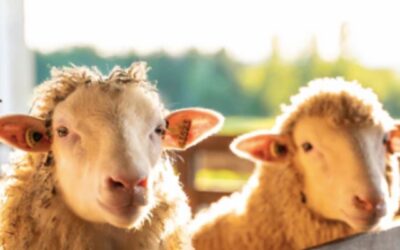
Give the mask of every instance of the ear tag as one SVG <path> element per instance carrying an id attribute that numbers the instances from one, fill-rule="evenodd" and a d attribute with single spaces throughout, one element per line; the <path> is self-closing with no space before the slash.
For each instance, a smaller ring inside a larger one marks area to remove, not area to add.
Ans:
<path id="1" fill-rule="evenodd" d="M 34 148 L 42 139 L 43 138 L 43 134 L 30 128 L 28 128 L 25 133 L 25 139 L 26 143 L 30 148 Z"/>
<path id="2" fill-rule="evenodd" d="M 274 143 L 270 143 L 270 149 L 271 155 L 275 158 L 279 158 L 287 154 L 288 151 L 286 146 L 277 142 L 272 142 Z"/>

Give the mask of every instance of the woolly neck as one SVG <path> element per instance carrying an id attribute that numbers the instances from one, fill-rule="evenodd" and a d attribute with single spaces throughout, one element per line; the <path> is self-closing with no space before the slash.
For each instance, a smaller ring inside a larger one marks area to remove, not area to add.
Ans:
<path id="1" fill-rule="evenodd" d="M 168 185 L 178 191 L 172 195 L 166 196 L 163 192 L 164 187 L 155 187 L 154 194 L 156 195 L 157 203 L 139 230 L 131 230 L 119 229 L 106 224 L 97 224 L 86 221 L 76 216 L 66 205 L 56 187 L 54 176 L 55 166 L 43 166 L 42 157 L 37 161 L 27 154 L 24 160 L 20 161 L 19 165 L 15 166 L 15 172 L 9 178 L 12 182 L 3 181 L 2 186 L 4 194 L 1 213 L 0 244 L 5 249 L 111 249 L 162 249 L 168 238 L 183 226 L 190 219 L 190 211 L 186 203 L 186 197 L 181 189 L 176 189 L 179 185 L 172 171 L 166 166 L 160 166 L 160 171 L 157 178 L 163 178 L 163 181 L 169 180 Z M 181 241 L 187 235 L 182 233 L 182 239 L 176 236 L 175 242 L 179 245 L 191 244 Z M 174 225 L 167 230 L 167 225 Z"/>
<path id="2" fill-rule="evenodd" d="M 196 249 L 216 249 L 221 250 L 230 249 L 303 249 L 354 234 L 351 228 L 344 223 L 323 218 L 310 210 L 301 200 L 301 185 L 298 179 L 296 171 L 290 166 L 268 166 L 258 165 L 241 192 L 235 193 L 228 197 L 223 198 L 209 208 L 197 215 L 192 226 L 195 233 L 194 238 L 194 245 Z"/>
<path id="3" fill-rule="evenodd" d="M 259 187 L 249 198 L 248 207 L 249 211 L 256 209 L 255 206 L 260 206 L 259 202 L 265 202 L 271 204 L 272 213 L 263 213 L 264 221 L 276 220 L 276 223 L 270 223 L 270 230 L 281 231 L 284 236 L 280 239 L 294 249 L 303 249 L 351 235 L 356 233 L 347 225 L 343 222 L 324 218 L 312 211 L 302 200 L 301 194 L 302 190 L 299 175 L 293 166 L 268 166 L 262 165 L 257 167 L 255 174 L 258 178 Z M 279 214 L 275 218 L 271 218 L 271 214 Z M 286 232 L 282 232 L 283 228 Z M 260 223 L 263 220 L 259 219 Z"/>

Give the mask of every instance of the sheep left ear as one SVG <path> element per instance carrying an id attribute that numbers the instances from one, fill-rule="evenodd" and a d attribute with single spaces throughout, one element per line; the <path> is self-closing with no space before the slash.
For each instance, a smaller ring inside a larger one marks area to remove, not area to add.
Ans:
<path id="1" fill-rule="evenodd" d="M 230 148 L 233 153 L 240 157 L 254 162 L 271 163 L 284 163 L 289 159 L 289 155 L 292 150 L 291 144 L 288 135 L 275 134 L 265 130 L 260 130 L 241 135 L 235 139 L 233 141 L 230 145 Z"/>
<path id="2" fill-rule="evenodd" d="M 196 144 L 219 131 L 223 124 L 224 119 L 222 115 L 212 110 L 199 108 L 188 108 L 175 111 L 171 113 L 165 118 L 168 125 L 166 132 L 163 139 L 163 145 L 165 149 L 184 150 Z"/>
<path id="3" fill-rule="evenodd" d="M 395 128 L 389 132 L 388 137 L 388 145 L 387 145 L 389 153 L 400 153 L 400 123 L 395 124 Z"/>
<path id="4" fill-rule="evenodd" d="M 0 141 L 12 147 L 20 149 L 29 152 L 45 152 L 50 149 L 51 143 L 46 133 L 46 129 L 45 122 L 42 120 L 31 116 L 25 115 L 10 115 L 1 117 L 0 118 Z"/>

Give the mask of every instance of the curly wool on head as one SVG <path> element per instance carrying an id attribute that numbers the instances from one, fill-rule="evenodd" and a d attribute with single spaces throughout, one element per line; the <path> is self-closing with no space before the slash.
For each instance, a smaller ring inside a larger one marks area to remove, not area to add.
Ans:
<path id="1" fill-rule="evenodd" d="M 351 82 L 346 81 L 341 78 L 321 78 L 310 82 L 308 86 L 300 88 L 299 93 L 290 98 L 290 104 L 281 106 L 282 114 L 277 117 L 275 127 L 271 130 L 290 134 L 299 118 L 307 116 L 312 117 L 327 117 L 334 125 L 341 126 L 350 126 L 363 127 L 375 125 L 383 126 L 387 130 L 392 129 L 394 125 L 393 119 L 390 116 L 383 108 L 376 95 L 371 89 L 364 88 L 355 81 Z"/>
<path id="2" fill-rule="evenodd" d="M 52 112 L 57 104 L 65 99 L 79 87 L 84 86 L 91 86 L 96 85 L 106 91 L 117 91 L 123 89 L 126 84 L 134 84 L 145 89 L 152 97 L 156 101 L 161 104 L 156 87 L 150 84 L 147 75 L 148 68 L 145 62 L 135 62 L 128 68 L 126 70 L 116 66 L 111 72 L 110 75 L 105 77 L 95 68 L 91 70 L 86 67 L 66 67 L 59 69 L 54 67 L 51 71 L 51 79 L 38 86 L 35 90 L 32 106 L 30 112 L 33 115 L 39 118 L 46 119 L 51 119 Z"/>

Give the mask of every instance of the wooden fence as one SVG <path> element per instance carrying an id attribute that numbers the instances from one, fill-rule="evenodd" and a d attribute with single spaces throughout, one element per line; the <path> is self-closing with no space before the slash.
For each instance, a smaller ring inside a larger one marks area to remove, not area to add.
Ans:
<path id="1" fill-rule="evenodd" d="M 180 179 L 183 184 L 185 191 L 189 198 L 190 205 L 194 211 L 201 207 L 218 200 L 222 196 L 227 195 L 240 188 L 240 184 L 232 186 L 226 187 L 218 185 L 218 181 L 205 188 L 200 182 L 199 173 L 203 171 L 213 172 L 224 171 L 231 171 L 240 175 L 245 175 L 250 173 L 253 168 L 253 164 L 250 162 L 236 157 L 229 149 L 229 145 L 234 137 L 228 136 L 214 136 L 204 141 L 195 147 L 183 152 L 179 152 L 179 156 L 183 159 L 178 158 L 175 165 L 180 175 Z"/>

